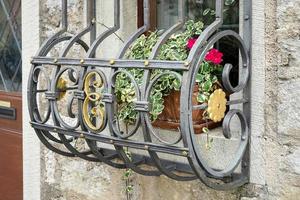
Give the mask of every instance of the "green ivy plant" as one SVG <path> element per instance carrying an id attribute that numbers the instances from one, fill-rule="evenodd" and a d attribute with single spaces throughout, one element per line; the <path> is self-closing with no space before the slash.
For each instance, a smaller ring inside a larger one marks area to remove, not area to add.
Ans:
<path id="1" fill-rule="evenodd" d="M 142 69 L 135 69 L 131 68 L 121 72 L 116 76 L 115 89 L 115 93 L 118 106 L 118 120 L 124 121 L 127 124 L 131 124 L 135 122 L 138 113 L 134 109 L 134 102 L 136 99 L 136 93 L 134 85 L 126 73 L 130 73 L 132 75 L 139 86 L 142 84 L 144 74 Z M 186 47 L 189 39 L 197 38 L 202 32 L 204 25 L 201 21 L 196 22 L 192 20 L 186 21 L 184 32 L 173 34 L 161 48 L 159 53 L 156 59 L 161 60 L 178 61 L 182 61 L 187 59 L 190 49 Z M 164 107 L 164 97 L 170 94 L 170 92 L 174 90 L 179 91 L 181 86 L 180 81 L 174 74 L 167 74 L 169 75 L 162 76 L 154 86 L 151 92 L 150 101 L 151 108 L 150 112 L 152 121 L 153 119 L 154 122 L 163 111 Z M 197 99 L 199 103 L 203 103 L 207 101 L 210 95 L 214 90 L 219 79 L 219 75 L 222 70 L 222 67 L 209 62 L 204 61 L 201 65 L 196 79 L 199 89 L 199 94 Z M 125 57 L 129 59 L 143 60 L 147 60 L 159 38 L 161 31 L 155 31 L 146 35 L 142 35 L 137 39 L 126 53 Z M 152 79 L 159 74 L 169 70 L 153 70 L 151 73 L 151 79 Z"/>

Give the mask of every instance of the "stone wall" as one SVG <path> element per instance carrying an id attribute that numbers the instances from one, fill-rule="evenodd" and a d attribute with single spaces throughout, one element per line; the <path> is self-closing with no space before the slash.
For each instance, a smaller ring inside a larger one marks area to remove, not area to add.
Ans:
<path id="1" fill-rule="evenodd" d="M 177 182 L 165 177 L 145 177 L 135 174 L 130 180 L 134 191 L 130 194 L 126 194 L 126 180 L 124 180 L 124 170 L 117 170 L 103 164 L 89 162 L 76 158 L 66 158 L 53 153 L 43 147 L 41 155 L 41 199 L 46 200 L 97 200 L 101 199 L 118 200 L 126 199 L 139 200 L 178 200 L 215 199 L 279 199 L 296 200 L 300 193 L 300 122 L 300 72 L 300 0 L 265 0 L 265 46 L 266 62 L 261 70 L 265 70 L 265 89 L 264 115 L 265 125 L 262 140 L 264 147 L 264 159 L 260 166 L 265 168 L 265 177 L 262 182 L 266 184 L 258 185 L 250 184 L 240 189 L 226 192 L 216 191 L 208 188 L 198 181 L 188 182 Z M 47 0 L 42 0 L 40 5 L 41 25 L 41 36 L 42 40 L 50 36 L 61 25 L 59 20 L 60 6 L 59 1 Z M 71 32 L 76 32 L 84 27 L 85 9 L 83 0 L 71 0 L 69 5 Z M 134 31 L 124 21 L 136 25 L 136 6 L 133 0 L 124 0 L 122 4 L 125 11 L 122 19 L 129 19 L 122 21 L 122 31 L 118 33 L 121 37 L 126 37 L 130 31 Z"/>
<path id="2" fill-rule="evenodd" d="M 266 67 L 266 89 L 265 116 L 266 124 L 265 128 L 266 166 L 267 171 L 266 182 L 269 194 L 271 199 L 298 199 L 300 194 L 300 125 L 299 121 L 300 117 L 300 21 L 300 0 L 277 0 L 279 1 L 268 0 L 266 3 L 268 6 L 266 10 Z"/>

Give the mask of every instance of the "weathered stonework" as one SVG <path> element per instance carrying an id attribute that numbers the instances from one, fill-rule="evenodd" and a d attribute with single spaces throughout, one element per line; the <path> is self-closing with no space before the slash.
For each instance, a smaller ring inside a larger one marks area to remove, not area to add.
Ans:
<path id="1" fill-rule="evenodd" d="M 268 8 L 266 11 L 266 37 L 268 41 L 266 45 L 267 61 L 267 76 L 266 78 L 267 88 L 265 108 L 265 117 L 267 124 L 265 130 L 267 150 L 267 155 L 266 159 L 268 176 L 266 181 L 270 197 L 270 199 L 298 199 L 300 194 L 300 173 L 299 175 L 300 159 L 299 151 L 300 145 L 300 125 L 299 121 L 300 117 L 300 80 L 299 76 L 300 64 L 300 0 L 280 0 L 276 2 L 267 0 Z"/>
<path id="2" fill-rule="evenodd" d="M 165 177 L 146 177 L 134 174 L 130 179 L 134 191 L 128 196 L 125 191 L 126 185 L 124 178 L 124 170 L 114 169 L 104 164 L 88 162 L 77 158 L 68 158 L 57 155 L 43 147 L 41 155 L 41 200 L 96 200 L 100 199 L 119 200 L 125 199 L 140 200 L 178 200 L 217 199 L 240 199 L 244 200 L 265 199 L 279 199 L 288 200 L 299 199 L 300 193 L 300 100 L 300 0 L 265 0 L 265 45 L 266 61 L 264 70 L 265 76 L 265 87 L 264 118 L 265 122 L 264 135 L 259 137 L 265 156 L 260 166 L 265 168 L 265 176 L 261 175 L 264 183 L 260 185 L 250 184 L 237 190 L 224 192 L 216 191 L 208 188 L 198 181 L 188 182 L 177 182 Z M 40 6 L 41 14 L 41 35 L 42 41 L 57 30 L 60 24 L 60 6 L 59 1 L 47 0 L 42 0 Z M 76 32 L 84 27 L 84 0 L 76 1 L 69 1 L 69 10 L 70 32 Z M 136 23 L 132 16 L 136 16 L 133 0 L 126 0 L 123 6 L 126 11 L 123 17 L 127 16 L 131 24 Z M 127 25 L 119 35 L 126 38 L 131 30 Z"/>

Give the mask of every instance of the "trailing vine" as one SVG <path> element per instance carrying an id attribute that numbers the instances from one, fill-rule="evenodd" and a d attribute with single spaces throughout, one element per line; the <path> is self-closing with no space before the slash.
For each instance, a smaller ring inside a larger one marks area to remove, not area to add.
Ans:
<path id="1" fill-rule="evenodd" d="M 123 175 L 123 179 L 125 182 L 125 191 L 127 200 L 130 200 L 134 189 L 133 185 L 131 183 L 132 180 L 131 179 L 133 175 L 134 172 L 130 169 L 126 169 Z M 129 151 L 127 147 L 125 150 L 126 155 L 130 161 L 132 160 L 132 156 L 130 151 Z"/>

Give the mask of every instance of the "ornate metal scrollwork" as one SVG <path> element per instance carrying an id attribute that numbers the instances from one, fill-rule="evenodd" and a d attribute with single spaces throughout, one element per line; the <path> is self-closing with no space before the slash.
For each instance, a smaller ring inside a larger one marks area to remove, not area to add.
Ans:
<path id="1" fill-rule="evenodd" d="M 184 61 L 171 61 L 155 60 L 163 44 L 177 31 L 183 27 L 185 19 L 183 12 L 186 1 L 179 2 L 180 18 L 178 23 L 171 27 L 162 34 L 152 51 L 149 60 L 132 60 L 124 59 L 125 53 L 137 38 L 149 29 L 149 0 L 144 0 L 145 24 L 130 37 L 121 50 L 117 59 L 97 59 L 95 53 L 101 43 L 120 28 L 120 0 L 114 0 L 115 20 L 114 26 L 96 37 L 95 30 L 95 0 L 87 1 L 92 14 L 89 19 L 91 23 L 80 32 L 72 36 L 64 36 L 68 28 L 67 19 L 67 0 L 63 0 L 62 29 L 44 43 L 37 54 L 32 60 L 32 67 L 28 90 L 31 124 L 43 144 L 51 150 L 65 156 L 76 156 L 89 161 L 102 162 L 117 168 L 129 168 L 138 173 L 148 176 L 158 176 L 163 174 L 173 179 L 184 181 L 199 179 L 209 187 L 221 190 L 231 189 L 247 183 L 249 178 L 249 161 L 248 157 L 249 147 L 249 86 L 250 70 L 249 45 L 234 31 L 218 31 L 223 22 L 223 0 L 216 0 L 216 20 L 204 30 L 191 50 L 188 59 Z M 197 72 L 206 54 L 212 46 L 224 37 L 231 37 L 233 42 L 238 46 L 241 59 L 240 80 L 236 87 L 232 85 L 229 77 L 233 67 L 230 63 L 225 65 L 222 75 L 223 88 L 218 89 L 211 95 L 207 104 L 194 105 L 192 100 Z M 223 131 L 224 141 L 233 139 L 231 124 L 236 117 L 240 124 L 240 141 L 236 151 L 228 165 L 223 169 L 215 169 L 205 159 L 193 127 L 193 110 L 206 110 L 212 120 L 216 122 L 223 121 Z M 153 126 L 150 115 L 151 107 L 150 96 L 155 85 L 164 75 L 173 75 L 180 84 L 180 125 L 177 132 L 167 139 L 160 136 L 160 131 Z M 123 75 L 127 79 L 131 89 L 127 97 L 135 111 L 136 119 L 131 127 L 120 125 L 115 90 L 116 78 Z M 68 55 L 75 43 L 79 45 L 87 54 L 82 58 L 69 58 Z M 136 69 L 143 70 L 143 85 L 138 84 L 133 76 L 125 69 Z M 48 53 L 59 44 L 65 44 L 58 57 L 50 57 Z M 86 44 L 81 38 L 90 32 L 91 37 L 91 45 Z M 228 99 L 228 95 L 241 92 L 241 99 L 235 100 Z M 159 69 L 164 71 L 155 77 L 150 79 L 152 71 Z M 243 109 L 230 108 L 233 105 L 242 105 Z M 85 145 L 78 147 L 77 141 L 84 141 Z M 127 148 L 133 149 L 132 154 L 128 155 Z M 42 100 L 46 106 L 40 106 Z M 177 159 L 169 159 L 170 155 Z M 145 165 L 153 166 L 148 169 Z M 249 27 L 249 20 L 245 25 Z M 66 111 L 62 112 L 63 107 Z"/>
<path id="2" fill-rule="evenodd" d="M 107 88 L 107 84 L 105 80 L 104 80 L 104 76 L 101 72 L 94 70 L 87 73 L 84 79 L 84 87 L 85 97 L 82 108 L 83 120 L 88 130 L 95 133 L 100 132 L 105 128 L 106 120 L 106 115 L 103 102 L 102 103 L 103 95 L 100 91 L 104 89 L 102 88 Z"/>

